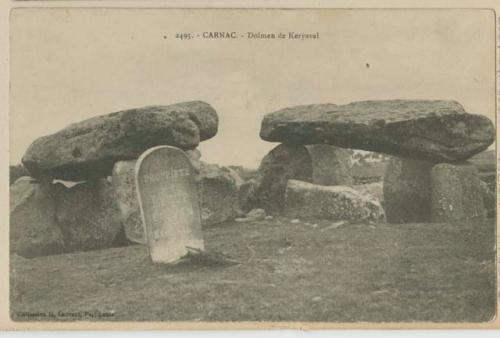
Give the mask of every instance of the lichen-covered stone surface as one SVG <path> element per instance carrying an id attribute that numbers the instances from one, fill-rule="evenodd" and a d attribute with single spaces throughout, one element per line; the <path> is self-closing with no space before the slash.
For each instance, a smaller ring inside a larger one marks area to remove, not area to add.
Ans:
<path id="1" fill-rule="evenodd" d="M 374 197 L 382 203 L 384 202 L 383 187 L 383 182 L 375 182 L 371 183 L 367 183 L 365 184 L 353 185 L 352 188 L 357 191 L 358 191 L 363 194 L 367 194 Z"/>
<path id="2" fill-rule="evenodd" d="M 295 144 L 329 144 L 347 148 L 359 149 L 384 153 L 397 156 L 436 162 L 452 162 L 466 159 L 486 149 L 495 141 L 495 129 L 493 124 L 486 116 L 468 114 L 459 103 L 452 101 L 430 100 L 383 100 L 354 102 L 347 105 L 321 104 L 290 107 L 266 115 L 263 119 L 260 134 L 262 140 Z"/>
<path id="3" fill-rule="evenodd" d="M 393 158 L 389 163 L 386 169 L 383 185 L 384 203 L 384 207 L 388 223 L 397 223 L 426 222 L 430 221 L 432 191 L 431 174 L 431 170 L 434 164 L 429 162 L 411 160 L 407 159 Z"/>
<path id="4" fill-rule="evenodd" d="M 361 222 L 379 223 L 385 221 L 384 211 L 378 200 L 369 195 L 363 194 L 347 186 L 322 186 L 296 180 L 289 180 L 286 189 L 285 214 L 288 218 L 309 219 L 326 219 L 334 221 L 347 221 L 352 223 Z"/>
<path id="5" fill-rule="evenodd" d="M 54 134 L 38 138 L 30 146 L 23 157 L 22 163 L 34 177 L 44 175 L 70 181 L 80 181 L 109 176 L 115 163 L 122 160 L 136 159 L 143 152 L 149 148 L 159 145 L 169 145 L 178 147 L 185 150 L 195 148 L 201 141 L 211 138 L 217 133 L 218 123 L 218 117 L 216 112 L 209 104 L 199 101 L 193 101 L 164 106 L 151 106 L 121 111 L 101 116 L 94 117 L 80 122 L 74 123 Z"/>
<path id="6" fill-rule="evenodd" d="M 145 244 L 145 232 L 143 224 L 136 190 L 135 175 L 135 170 L 136 160 L 132 160 L 130 161 L 119 161 L 114 166 L 112 174 L 112 184 L 115 194 L 118 207 L 120 212 L 120 216 L 126 237 L 131 241 L 137 243 Z"/>
<path id="7" fill-rule="evenodd" d="M 255 189 L 254 204 L 245 209 L 257 207 L 263 208 L 269 213 L 282 213 L 284 206 L 286 184 L 289 179 L 295 179 L 322 185 L 352 185 L 352 179 L 349 169 L 349 155 L 346 150 L 328 145 L 293 145 L 281 144 L 276 147 L 263 158 L 258 171 L 258 176 L 255 180 L 256 186 L 247 188 Z"/>
<path id="8" fill-rule="evenodd" d="M 33 257 L 60 253 L 64 251 L 64 241 L 62 233 L 56 224 L 56 207 L 54 199 L 54 188 L 50 182 L 38 182 L 29 177 L 20 177 L 10 188 L 10 252 L 26 257 Z"/>
<path id="9" fill-rule="evenodd" d="M 459 164 L 440 164 L 433 167 L 431 176 L 432 178 L 432 222 L 450 222 L 462 220 L 479 219 L 483 219 L 486 215 L 486 211 L 484 207 L 483 192 L 477 170 L 471 163 L 463 163 Z"/>
<path id="10" fill-rule="evenodd" d="M 96 180 L 78 184 L 70 188 L 66 188 L 60 184 L 56 195 L 56 220 L 63 234 L 66 248 L 69 251 L 85 251 L 112 247 L 120 244 L 122 232 L 122 224 L 119 210 L 112 184 L 105 179 Z"/>
<path id="11" fill-rule="evenodd" d="M 202 161 L 199 175 L 196 179 L 198 186 L 199 195 L 201 207 L 201 218 L 202 226 L 207 226 L 223 222 L 234 219 L 238 213 L 238 179 L 234 178 L 235 172 L 230 172 L 230 169 L 213 164 L 203 163 Z"/>

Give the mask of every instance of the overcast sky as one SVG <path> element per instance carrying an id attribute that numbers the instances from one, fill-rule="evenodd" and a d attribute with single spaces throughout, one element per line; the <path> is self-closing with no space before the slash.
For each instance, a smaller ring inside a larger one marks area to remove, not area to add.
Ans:
<path id="1" fill-rule="evenodd" d="M 234 164 L 257 167 L 263 156 L 276 145 L 259 139 L 260 124 L 264 114 L 292 105 L 329 102 L 340 104 L 369 99 L 448 99 L 459 101 L 468 112 L 485 115 L 493 120 L 495 115 L 494 68 L 494 17 L 492 12 L 483 10 L 184 10 L 79 9 L 19 9 L 11 13 L 11 71 L 10 163 L 19 163 L 23 153 L 35 138 L 55 132 L 69 124 L 94 116 L 130 108 L 202 99 L 211 104 L 219 114 L 219 133 L 212 139 L 201 144 L 202 160 L 213 163 Z M 211 40 L 197 39 L 182 41 L 175 39 L 175 32 L 203 33 L 208 31 L 265 32 L 289 32 L 320 33 L 320 39 L 304 41 L 288 40 Z"/>

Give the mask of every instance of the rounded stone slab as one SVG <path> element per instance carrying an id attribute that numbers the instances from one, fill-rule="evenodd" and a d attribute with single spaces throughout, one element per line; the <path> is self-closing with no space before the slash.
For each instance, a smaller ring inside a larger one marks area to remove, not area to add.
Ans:
<path id="1" fill-rule="evenodd" d="M 201 142 L 216 135 L 218 127 L 218 117 L 216 112 L 209 104 L 199 101 L 193 101 L 164 106 L 151 106 L 121 111 L 88 119 L 80 122 L 74 123 L 54 134 L 38 138 L 30 146 L 24 155 L 22 161 L 24 165 L 34 177 L 43 175 L 65 180 L 76 181 L 92 179 L 111 175 L 112 167 L 117 161 L 135 159 L 146 150 L 156 145 L 171 145 L 183 149 L 193 149 Z"/>
<path id="2" fill-rule="evenodd" d="M 492 122 L 486 116 L 468 114 L 459 103 L 454 101 L 428 100 L 387 100 L 385 101 L 363 101 L 342 105 L 328 104 L 308 105 L 286 108 L 266 115 L 262 122 L 260 134 L 261 138 L 266 141 L 296 144 L 329 144 L 341 147 L 379 152 L 397 156 L 436 162 L 453 162 L 465 159 L 488 148 L 494 142 L 495 130 Z"/>

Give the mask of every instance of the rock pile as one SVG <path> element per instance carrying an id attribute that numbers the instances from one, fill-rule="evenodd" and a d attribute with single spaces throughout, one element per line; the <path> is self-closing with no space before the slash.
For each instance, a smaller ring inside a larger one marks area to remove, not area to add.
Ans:
<path id="1" fill-rule="evenodd" d="M 64 252 L 97 249 L 143 241 L 144 234 L 135 189 L 134 170 L 137 157 L 148 148 L 159 145 L 172 145 L 185 150 L 199 174 L 200 192 L 207 215 L 206 224 L 222 221 L 236 216 L 238 196 L 234 173 L 228 169 L 209 167 L 199 163 L 200 153 L 195 149 L 200 142 L 216 135 L 218 126 L 218 115 L 208 103 L 195 101 L 164 106 L 156 106 L 127 110 L 96 117 L 70 125 L 57 133 L 39 138 L 33 142 L 24 155 L 22 161 L 30 176 L 17 179 L 11 186 L 11 250 L 26 257 L 30 257 Z M 54 183 L 54 179 L 81 182 L 68 184 Z"/>
<path id="2" fill-rule="evenodd" d="M 255 178 L 251 179 L 242 186 L 240 192 L 240 206 L 242 211 L 246 212 L 254 208 L 263 208 L 270 214 L 283 212 L 285 205 L 285 192 L 288 179 L 295 179 L 321 185 L 352 185 L 352 179 L 349 169 L 349 155 L 346 150 L 329 145 L 298 145 L 280 144 L 272 150 L 263 158 Z"/>
<path id="3" fill-rule="evenodd" d="M 452 101 L 400 100 L 355 102 L 345 105 L 325 104 L 290 107 L 266 115 L 263 119 L 260 134 L 262 140 L 284 143 L 278 147 L 293 148 L 319 144 L 379 152 L 397 157 L 390 162 L 385 174 L 383 191 L 387 220 L 394 223 L 440 221 L 453 221 L 459 219 L 480 218 L 485 216 L 483 202 L 477 203 L 473 200 L 481 196 L 477 172 L 470 169 L 465 161 L 472 156 L 485 150 L 495 141 L 495 128 L 487 117 L 467 113 L 459 103 Z M 269 189 L 274 185 L 283 186 L 283 182 L 291 178 L 311 182 L 302 171 L 293 171 L 294 165 L 289 165 L 284 169 L 276 170 L 275 177 L 263 186 L 269 191 L 275 191 L 267 199 L 283 203 L 282 189 Z M 252 188 L 255 192 L 253 199 L 266 201 L 266 194 L 258 194 L 262 189 L 258 184 Z M 452 181 L 459 186 L 453 189 L 444 188 Z M 297 162 L 305 163 L 304 158 L 298 157 Z M 269 161 L 265 159 L 261 167 Z"/>

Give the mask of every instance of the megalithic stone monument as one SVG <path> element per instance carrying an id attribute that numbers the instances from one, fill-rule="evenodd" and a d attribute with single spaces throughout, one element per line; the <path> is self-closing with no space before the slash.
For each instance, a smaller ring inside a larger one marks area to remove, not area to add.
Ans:
<path id="1" fill-rule="evenodd" d="M 141 155 L 136 164 L 136 185 L 140 208 L 145 231 L 146 240 L 152 261 L 156 263 L 168 263 L 176 261 L 188 252 L 187 247 L 203 250 L 204 246 L 201 227 L 200 210 L 194 172 L 192 165 L 186 154 L 180 149 L 169 146 L 157 146 L 148 150 Z"/>

